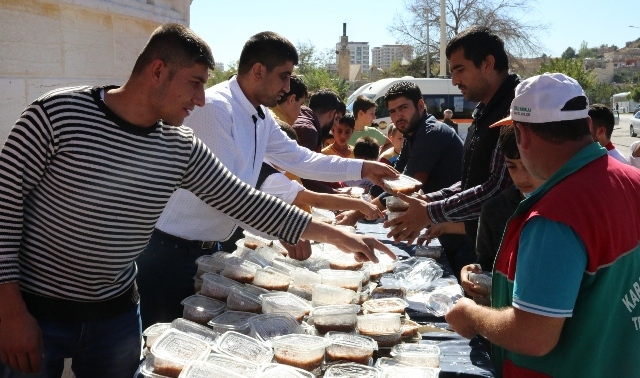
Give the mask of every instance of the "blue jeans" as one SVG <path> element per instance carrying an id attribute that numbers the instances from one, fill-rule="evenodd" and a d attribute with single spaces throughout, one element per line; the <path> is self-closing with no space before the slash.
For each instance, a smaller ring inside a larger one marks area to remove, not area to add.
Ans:
<path id="1" fill-rule="evenodd" d="M 139 305 L 134 308 L 118 316 L 105 320 L 80 323 L 62 323 L 38 320 L 39 325 L 43 333 L 44 351 L 44 359 L 42 363 L 42 372 L 35 374 L 26 374 L 13 371 L 0 365 L 0 378 L 60 378 L 64 367 L 64 358 L 72 358 L 72 370 L 77 378 L 130 378 L 134 376 L 140 362 L 141 346 L 141 331 Z"/>

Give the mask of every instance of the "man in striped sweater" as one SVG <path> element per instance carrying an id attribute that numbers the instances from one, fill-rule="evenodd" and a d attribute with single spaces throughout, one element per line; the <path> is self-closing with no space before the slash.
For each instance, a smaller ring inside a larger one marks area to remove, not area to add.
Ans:
<path id="1" fill-rule="evenodd" d="M 204 85 L 214 64 L 210 49 L 204 41 L 183 25 L 167 24 L 156 30 L 139 56 L 128 81 L 122 86 L 64 88 L 47 93 L 26 108 L 14 126 L 0 155 L 0 203 L 2 223 L 0 230 L 0 359 L 10 369 L 9 376 L 18 377 L 28 373 L 39 373 L 28 377 L 60 377 L 64 358 L 72 358 L 75 377 L 132 377 L 139 362 L 141 336 L 135 260 L 147 244 L 157 220 L 173 192 L 180 188 L 191 191 L 203 201 L 243 224 L 294 244 L 301 236 L 331 243 L 374 259 L 373 248 L 392 253 L 375 239 L 349 235 L 331 226 L 313 222 L 307 214 L 272 197 L 253 189 L 236 178 L 187 127 L 178 126 L 193 109 L 204 104 Z"/>

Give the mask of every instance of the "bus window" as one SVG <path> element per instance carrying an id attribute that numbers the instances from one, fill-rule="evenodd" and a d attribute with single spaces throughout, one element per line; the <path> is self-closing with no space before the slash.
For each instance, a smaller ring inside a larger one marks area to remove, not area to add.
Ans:
<path id="1" fill-rule="evenodd" d="M 447 95 L 424 95 L 423 93 L 423 97 L 425 104 L 427 113 L 428 113 L 434 116 L 438 119 L 442 119 L 444 110 L 447 108 Z"/>
<path id="2" fill-rule="evenodd" d="M 384 96 L 380 96 L 376 101 L 377 108 L 376 111 L 376 118 L 382 118 L 389 117 L 389 114 L 386 102 Z"/>
<path id="3" fill-rule="evenodd" d="M 464 99 L 463 95 L 450 95 L 449 98 L 448 108 L 453 111 L 453 118 L 464 119 L 472 119 L 472 114 L 477 104 L 478 103 L 468 101 Z"/>

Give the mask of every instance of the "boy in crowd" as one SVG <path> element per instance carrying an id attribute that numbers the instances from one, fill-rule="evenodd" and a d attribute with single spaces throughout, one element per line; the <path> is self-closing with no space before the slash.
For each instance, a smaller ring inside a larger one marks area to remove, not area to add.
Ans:
<path id="1" fill-rule="evenodd" d="M 626 164 L 629 164 L 629 160 L 620 153 L 615 147 L 611 141 L 611 137 L 615 123 L 613 112 L 605 105 L 601 104 L 592 104 L 589 109 L 589 115 L 592 120 L 591 132 L 594 140 L 607 149 L 609 155 L 618 160 Z"/>
<path id="2" fill-rule="evenodd" d="M 309 96 L 307 87 L 301 77 L 293 74 L 290 78 L 290 90 L 277 101 L 277 105 L 274 107 L 270 107 L 269 109 L 275 119 L 282 121 L 289 125 L 293 125 L 300 113 L 302 107 Z"/>
<path id="3" fill-rule="evenodd" d="M 355 119 L 355 130 L 348 143 L 353 146 L 359 138 L 366 136 L 374 138 L 379 145 L 382 146 L 382 151 L 392 146 L 390 140 L 381 132 L 376 128 L 370 126 L 375 118 L 375 113 L 377 106 L 372 100 L 360 94 L 353 103 L 353 112 Z"/>
<path id="4" fill-rule="evenodd" d="M 400 130 L 396 127 L 394 123 L 390 123 L 388 133 L 388 137 L 392 144 L 392 146 L 381 153 L 378 159 L 381 162 L 394 166 L 394 165 L 398 158 L 402 149 L 402 146 L 404 142 L 404 136 Z"/>
<path id="5" fill-rule="evenodd" d="M 355 158 L 354 153 L 354 147 L 349 144 L 348 142 L 354 131 L 355 121 L 351 115 L 348 115 L 341 117 L 339 121 L 332 126 L 331 130 L 331 134 L 333 137 L 333 143 L 327 147 L 323 148 L 321 152 L 326 155 L 336 155 L 345 158 Z"/>

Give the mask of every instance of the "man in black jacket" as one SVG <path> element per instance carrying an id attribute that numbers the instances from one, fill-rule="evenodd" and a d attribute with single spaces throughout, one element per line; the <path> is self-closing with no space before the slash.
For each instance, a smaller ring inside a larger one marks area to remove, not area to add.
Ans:
<path id="1" fill-rule="evenodd" d="M 395 226 L 388 234 L 396 240 L 407 240 L 411 243 L 420 234 L 421 230 L 432 224 L 448 222 L 465 222 L 466 234 L 475 246 L 479 214 L 483 203 L 490 198 L 498 194 L 512 183 L 505 167 L 503 155 L 497 143 L 499 130 L 489 129 L 490 125 L 508 115 L 515 88 L 519 81 L 518 76 L 508 74 L 508 60 L 503 41 L 486 27 L 472 26 L 454 37 L 447 45 L 446 53 L 451 68 L 452 84 L 460 88 L 466 101 L 480 101 L 473 114 L 474 119 L 470 127 L 464 146 L 463 167 L 460 181 L 448 188 L 426 194 L 422 199 L 406 199 L 410 204 L 410 209 L 404 215 L 386 223 L 385 226 Z"/>

